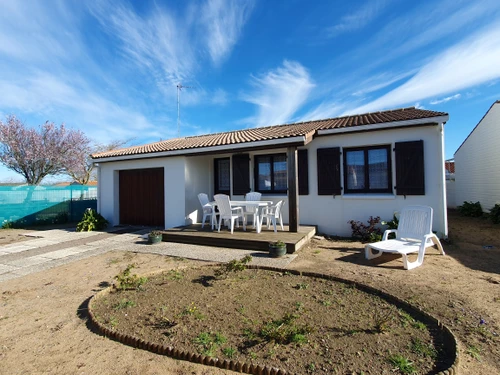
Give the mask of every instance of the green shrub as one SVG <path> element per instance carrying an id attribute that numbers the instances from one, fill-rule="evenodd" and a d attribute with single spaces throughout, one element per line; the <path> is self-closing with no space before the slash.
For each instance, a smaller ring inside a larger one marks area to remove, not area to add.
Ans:
<path id="1" fill-rule="evenodd" d="M 126 269 L 122 271 L 117 275 L 113 278 L 117 281 L 115 288 L 119 290 L 138 290 L 149 280 L 145 277 L 140 277 L 135 274 L 131 274 L 131 269 L 136 266 L 133 264 L 129 264 Z"/>
<path id="2" fill-rule="evenodd" d="M 497 203 L 490 211 L 489 216 L 490 220 L 495 224 L 500 224 L 500 204 Z"/>
<path id="3" fill-rule="evenodd" d="M 101 230 L 107 227 L 108 221 L 94 209 L 87 209 L 84 214 L 82 219 L 77 225 L 76 229 L 78 232 L 85 231 Z"/>
<path id="4" fill-rule="evenodd" d="M 251 262 L 252 258 L 249 254 L 239 260 L 234 259 L 227 263 L 222 265 L 214 271 L 215 276 L 219 278 L 227 278 L 230 273 L 233 272 L 235 273 L 243 271 L 248 263 Z"/>
<path id="5" fill-rule="evenodd" d="M 391 221 L 382 221 L 381 224 L 387 226 L 387 229 L 396 229 L 398 228 L 399 220 L 395 212 Z"/>
<path id="6" fill-rule="evenodd" d="M 464 201 L 463 205 L 457 207 L 457 208 L 459 212 L 462 216 L 473 217 L 480 217 L 483 215 L 483 211 L 481 205 L 479 201 L 474 203 L 471 200 L 470 202 Z"/>
<path id="7" fill-rule="evenodd" d="M 1 229 L 14 229 L 15 227 L 15 223 L 12 221 L 4 220 L 4 222 L 2 224 Z"/>

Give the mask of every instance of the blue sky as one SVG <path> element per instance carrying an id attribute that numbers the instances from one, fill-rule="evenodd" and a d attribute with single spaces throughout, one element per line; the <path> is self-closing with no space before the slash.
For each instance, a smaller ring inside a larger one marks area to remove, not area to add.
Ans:
<path id="1" fill-rule="evenodd" d="M 395 0 L 339 1 L 265 0 L 141 1 L 30 1 L 0 0 L 0 117 L 15 114 L 31 126 L 38 126 L 48 120 L 82 130 L 90 137 L 102 143 L 118 139 L 131 139 L 130 146 L 177 137 L 177 84 L 188 86 L 180 92 L 180 135 L 185 136 L 302 121 L 412 106 L 450 113 L 450 119 L 446 126 L 446 157 L 450 158 L 495 100 L 500 100 L 500 0 L 447 0 L 413 1 Z M 0 166 L 0 181 L 21 180 L 20 176 Z"/>

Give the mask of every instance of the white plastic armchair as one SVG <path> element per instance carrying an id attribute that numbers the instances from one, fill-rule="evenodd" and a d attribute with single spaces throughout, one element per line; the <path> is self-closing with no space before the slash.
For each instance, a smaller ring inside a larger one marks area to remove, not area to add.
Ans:
<path id="1" fill-rule="evenodd" d="M 246 206 L 244 212 L 245 216 L 252 216 L 253 229 L 257 227 L 256 226 L 257 215 L 259 207 L 257 206 Z M 258 192 L 250 192 L 246 194 L 245 199 L 247 201 L 260 201 L 261 199 L 262 194 Z"/>
<path id="2" fill-rule="evenodd" d="M 243 207 L 235 207 L 231 208 L 229 196 L 222 194 L 218 194 L 214 196 L 219 212 L 218 233 L 220 231 L 222 220 L 228 220 L 230 223 L 231 235 L 234 231 L 235 222 L 236 220 L 236 227 L 239 227 L 239 218 L 241 217 L 243 221 L 243 230 L 246 230 L 246 218 L 243 211 Z"/>
<path id="3" fill-rule="evenodd" d="M 438 238 L 432 231 L 432 226 L 433 208 L 426 206 L 407 206 L 401 211 L 397 230 L 386 230 L 381 241 L 369 244 L 365 246 L 365 255 L 367 259 L 373 259 L 380 256 L 384 252 L 401 254 L 403 258 L 404 268 L 408 270 L 418 267 L 423 263 L 426 248 L 431 246 L 436 245 L 441 254 L 446 255 Z M 411 262 L 408 258 L 408 254 L 418 252 L 416 261 Z M 396 233 L 396 239 L 388 239 L 390 233 Z M 377 251 L 374 254 L 373 250 Z"/>
<path id="4" fill-rule="evenodd" d="M 202 207 L 203 212 L 202 227 L 203 229 L 207 217 L 210 217 L 212 231 L 214 227 L 216 220 L 215 216 L 218 214 L 215 211 L 213 206 L 211 206 L 208 197 L 208 195 L 204 193 L 199 193 L 198 196 L 199 201 Z"/>
<path id="5" fill-rule="evenodd" d="M 268 229 L 270 228 L 270 224 L 272 221 L 274 229 L 274 232 L 277 232 L 277 220 L 279 220 L 282 232 L 284 229 L 282 215 L 281 210 L 284 202 L 285 201 L 281 200 L 274 205 L 270 207 L 265 207 L 262 214 L 262 223 L 265 218 L 266 220 Z"/>

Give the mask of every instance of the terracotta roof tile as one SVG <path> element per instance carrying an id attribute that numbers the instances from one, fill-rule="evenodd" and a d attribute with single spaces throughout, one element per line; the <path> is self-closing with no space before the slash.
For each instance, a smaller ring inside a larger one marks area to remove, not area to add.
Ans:
<path id="1" fill-rule="evenodd" d="M 357 115 L 352 115 L 334 118 L 297 123 L 248 129 L 181 138 L 167 140 L 144 145 L 109 151 L 92 155 L 96 159 L 111 157 L 124 156 L 193 149 L 227 145 L 296 137 L 308 135 L 319 130 L 349 128 L 359 126 L 429 118 L 441 116 L 447 116 L 447 113 L 418 109 L 412 107 L 400 109 Z"/>

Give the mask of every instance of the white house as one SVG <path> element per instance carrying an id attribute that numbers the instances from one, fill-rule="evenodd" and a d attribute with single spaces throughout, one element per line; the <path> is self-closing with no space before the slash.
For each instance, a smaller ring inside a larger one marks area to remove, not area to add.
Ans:
<path id="1" fill-rule="evenodd" d="M 455 166 L 455 177 L 456 189 L 455 196 L 457 205 L 461 205 L 465 201 L 480 202 L 484 211 L 489 211 L 496 203 L 500 203 L 500 169 L 498 166 L 500 163 L 500 101 L 496 101 L 490 108 L 454 154 Z"/>
<path id="2" fill-rule="evenodd" d="M 407 205 L 419 204 L 432 206 L 434 210 L 434 230 L 442 237 L 447 237 L 446 194 L 445 190 L 444 125 L 448 118 L 446 113 L 417 109 L 413 107 L 388 111 L 314 121 L 174 139 L 92 155 L 98 167 L 98 211 L 113 224 L 137 224 L 161 226 L 167 228 L 200 222 L 201 216 L 197 193 L 204 192 L 211 196 L 217 193 L 226 193 L 234 199 L 242 199 L 248 191 L 261 191 L 265 200 L 286 199 L 284 218 L 288 223 L 291 231 L 296 231 L 299 225 L 317 225 L 318 232 L 332 235 L 351 236 L 351 230 L 348 221 L 352 219 L 366 222 L 370 216 L 379 216 L 384 220 L 391 219 L 394 212 Z"/>

